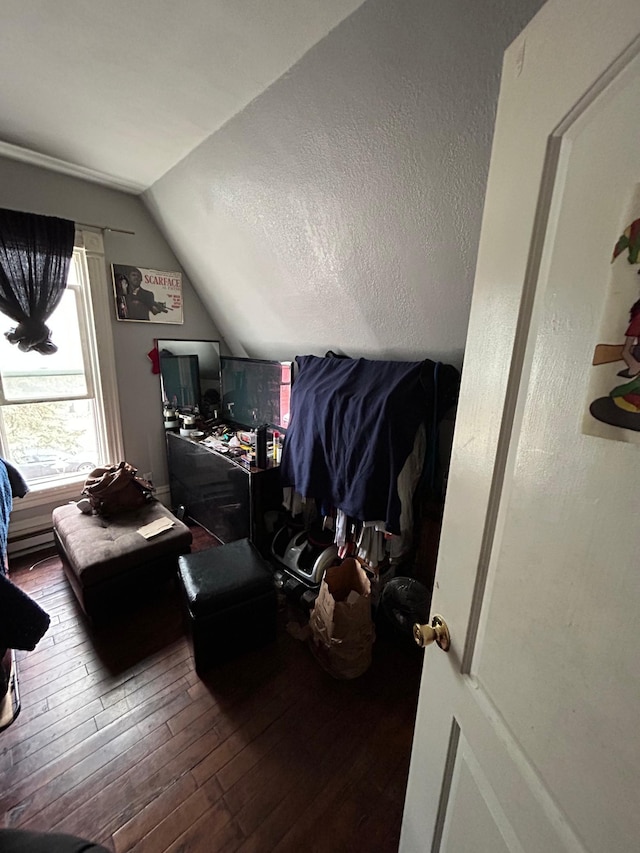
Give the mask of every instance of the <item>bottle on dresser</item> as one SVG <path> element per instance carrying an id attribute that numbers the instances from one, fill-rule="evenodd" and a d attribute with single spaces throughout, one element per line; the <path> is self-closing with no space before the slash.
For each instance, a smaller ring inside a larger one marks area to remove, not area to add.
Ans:
<path id="1" fill-rule="evenodd" d="M 265 469 L 267 466 L 267 427 L 265 423 L 264 425 L 259 426 L 256 430 L 255 459 L 255 463 L 258 468 Z"/>

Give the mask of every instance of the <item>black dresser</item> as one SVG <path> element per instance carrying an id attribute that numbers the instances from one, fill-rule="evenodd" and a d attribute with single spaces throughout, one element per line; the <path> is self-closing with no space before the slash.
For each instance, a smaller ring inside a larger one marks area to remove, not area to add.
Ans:
<path id="1" fill-rule="evenodd" d="M 265 513 L 282 510 L 282 491 L 279 468 L 275 467 L 264 469 L 248 468 L 240 462 L 196 440 L 168 431 L 167 442 L 169 481 L 173 511 L 183 506 L 187 515 L 224 543 L 248 538 L 262 551 L 268 548 L 269 535 L 265 521 Z"/>

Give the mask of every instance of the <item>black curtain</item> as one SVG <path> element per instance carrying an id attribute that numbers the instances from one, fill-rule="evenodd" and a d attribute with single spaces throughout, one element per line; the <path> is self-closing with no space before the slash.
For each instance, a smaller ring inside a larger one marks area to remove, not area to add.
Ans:
<path id="1" fill-rule="evenodd" d="M 33 350 L 45 355 L 55 353 L 57 348 L 51 340 L 51 333 L 45 322 L 57 306 L 65 289 L 74 243 L 75 225 L 72 221 L 51 217 L 0 209 L 0 311 L 19 324 L 4 334 L 6 338 L 25 352 Z"/>

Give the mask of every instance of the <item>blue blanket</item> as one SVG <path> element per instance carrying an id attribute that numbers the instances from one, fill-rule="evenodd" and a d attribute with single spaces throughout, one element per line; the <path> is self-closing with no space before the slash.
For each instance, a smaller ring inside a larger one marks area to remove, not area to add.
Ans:
<path id="1" fill-rule="evenodd" d="M 384 520 L 389 532 L 399 534 L 401 503 L 397 488 L 398 475 L 412 450 L 419 424 L 427 423 L 431 440 L 435 440 L 433 427 L 438 412 L 438 388 L 435 381 L 440 366 L 428 360 L 417 362 L 376 361 L 365 359 L 324 358 L 308 355 L 296 357 L 298 371 L 292 388 L 290 425 L 287 431 L 281 464 L 281 478 L 284 486 L 292 486 L 304 497 L 315 499 L 324 514 L 335 508 L 360 521 Z M 450 366 L 446 366 L 449 386 L 454 373 L 456 389 L 458 372 Z"/>
<path id="2" fill-rule="evenodd" d="M 13 499 L 10 480 L 7 468 L 3 460 L 0 459 L 0 574 L 3 574 L 5 570 L 5 561 L 8 533 L 8 528 Z"/>
<path id="3" fill-rule="evenodd" d="M 0 458 L 0 574 L 5 572 L 5 559 L 7 547 L 8 527 L 14 496 L 23 497 L 29 490 L 28 486 L 21 473 L 12 463 Z"/>
<path id="4" fill-rule="evenodd" d="M 24 496 L 28 490 L 27 485 L 17 469 L 0 458 L 0 556 L 1 560 L 0 573 L 0 650 L 11 648 L 25 650 L 33 650 L 48 628 L 50 621 L 48 614 L 32 599 L 9 580 L 5 573 L 5 564 L 9 519 L 12 507 L 13 496 Z"/>

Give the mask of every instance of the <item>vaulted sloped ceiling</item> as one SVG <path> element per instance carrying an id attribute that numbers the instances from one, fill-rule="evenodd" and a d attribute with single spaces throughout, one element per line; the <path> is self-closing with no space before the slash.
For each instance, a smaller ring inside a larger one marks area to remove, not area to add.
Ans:
<path id="1" fill-rule="evenodd" d="M 0 141 L 45 156 L 80 168 L 80 174 L 97 177 L 103 182 L 139 191 L 149 186 L 290 68 L 312 46 L 361 4 L 362 0 L 168 0 L 3 0 L 0 42 Z M 0 145 L 0 153 L 20 154 Z"/>
<path id="2" fill-rule="evenodd" d="M 338 350 L 350 355 L 415 360 L 427 357 L 460 364 L 464 347 L 503 51 L 540 5 L 541 0 L 428 0 L 369 0 L 311 49 L 292 69 L 144 193 L 149 206 L 234 353 L 273 358 Z"/>
<path id="3" fill-rule="evenodd" d="M 228 0 L 56 0 L 4 0 L 0 44 L 0 154 L 28 157 L 24 150 L 53 158 L 47 164 L 140 193 L 232 352 L 276 359 L 331 349 L 376 358 L 429 358 L 462 362 L 503 52 L 542 4 L 542 0 Z"/>

